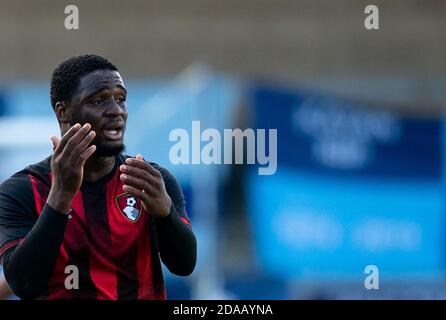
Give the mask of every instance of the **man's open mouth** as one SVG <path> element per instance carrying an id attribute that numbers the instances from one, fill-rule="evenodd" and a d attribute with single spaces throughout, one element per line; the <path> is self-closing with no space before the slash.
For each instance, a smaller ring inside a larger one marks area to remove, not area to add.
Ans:
<path id="1" fill-rule="evenodd" d="M 111 123 L 104 126 L 103 133 L 105 137 L 109 140 L 118 140 L 122 139 L 123 135 L 123 127 L 124 127 L 122 123 Z"/>

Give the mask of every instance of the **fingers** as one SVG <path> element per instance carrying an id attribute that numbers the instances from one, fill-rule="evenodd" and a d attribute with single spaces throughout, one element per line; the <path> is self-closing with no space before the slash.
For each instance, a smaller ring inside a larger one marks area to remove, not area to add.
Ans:
<path id="1" fill-rule="evenodd" d="M 146 192 L 152 195 L 156 195 L 156 188 L 148 183 L 146 180 L 133 176 L 131 176 L 126 174 L 122 174 L 121 173 L 120 178 L 125 184 L 124 186 L 130 186 L 135 188 L 136 189 L 141 190 L 142 193 Z"/>
<path id="2" fill-rule="evenodd" d="M 85 137 L 87 134 L 91 129 L 91 125 L 88 123 L 82 126 L 69 140 L 66 144 L 65 149 L 64 147 L 64 152 L 71 153 L 81 142 Z"/>
<path id="3" fill-rule="evenodd" d="M 53 146 L 53 153 L 55 149 L 56 149 L 60 142 L 59 138 L 55 136 L 51 136 L 51 138 L 50 138 L 52 142 Z"/>
<path id="4" fill-rule="evenodd" d="M 96 146 L 94 145 L 93 145 L 89 147 L 82 152 L 79 157 L 79 163 L 82 167 L 88 159 L 93 155 L 96 150 Z"/>
<path id="5" fill-rule="evenodd" d="M 78 144 L 74 149 L 73 152 L 74 155 L 79 154 L 81 154 L 90 144 L 93 140 L 96 135 L 97 134 L 93 131 L 90 131 Z"/>
<path id="6" fill-rule="evenodd" d="M 121 165 L 120 167 L 120 171 L 124 174 L 136 177 L 142 179 L 143 179 L 149 183 L 149 184 L 154 185 L 159 188 L 159 178 L 156 177 L 150 174 L 144 169 L 139 168 L 130 166 L 131 165 Z"/>
<path id="7" fill-rule="evenodd" d="M 66 161 L 70 160 L 73 165 L 84 165 L 86 161 L 96 150 L 96 146 L 89 146 L 94 139 L 96 135 L 95 131 L 91 131 L 91 125 L 87 123 L 82 126 L 82 127 L 77 123 L 68 130 L 60 140 L 54 136 L 50 138 L 53 144 L 54 151 L 54 155 L 59 155 Z"/>
<path id="8" fill-rule="evenodd" d="M 148 204 L 150 200 L 148 194 L 138 189 L 128 185 L 124 185 L 123 188 L 123 190 L 140 199 L 143 201 L 143 204 L 147 202 Z"/>
<path id="9" fill-rule="evenodd" d="M 71 138 L 81 127 L 82 126 L 78 123 L 73 126 L 64 134 L 60 140 L 58 145 L 54 151 L 54 154 L 58 154 L 62 152 L 63 151 L 65 146 Z"/>
<path id="10" fill-rule="evenodd" d="M 146 171 L 152 175 L 157 177 L 161 177 L 161 173 L 148 163 L 147 162 L 132 158 L 128 158 L 127 160 L 126 158 L 126 164 L 129 166 L 138 168 L 142 169 Z"/>

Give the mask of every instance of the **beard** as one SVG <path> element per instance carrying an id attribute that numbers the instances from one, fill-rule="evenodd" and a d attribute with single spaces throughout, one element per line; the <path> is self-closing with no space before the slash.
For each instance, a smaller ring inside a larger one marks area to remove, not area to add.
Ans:
<path id="1" fill-rule="evenodd" d="M 125 146 L 123 143 L 119 145 L 115 146 L 111 146 L 103 143 L 100 141 L 93 141 L 95 142 L 91 143 L 96 145 L 96 149 L 93 155 L 93 157 L 107 157 L 116 156 L 123 152 L 125 150 Z"/>

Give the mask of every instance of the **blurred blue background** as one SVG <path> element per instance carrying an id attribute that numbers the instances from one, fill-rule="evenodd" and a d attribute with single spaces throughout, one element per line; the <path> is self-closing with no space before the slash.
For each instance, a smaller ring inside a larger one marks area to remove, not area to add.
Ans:
<path id="1" fill-rule="evenodd" d="M 359 294 L 363 294 L 364 267 L 375 264 L 379 269 L 382 286 L 407 284 L 413 281 L 442 281 L 445 268 L 445 222 L 443 159 L 444 139 L 443 121 L 436 119 L 417 119 L 347 101 L 337 97 L 297 88 L 291 89 L 255 81 L 247 83 L 226 75 L 216 74 L 204 65 L 192 65 L 179 78 L 167 80 L 127 82 L 129 117 L 126 137 L 128 154 L 140 154 L 167 167 L 179 180 L 186 196 L 187 206 L 199 243 L 199 262 L 193 277 L 186 279 L 173 276 L 166 271 L 169 297 L 173 299 L 194 298 L 280 299 L 300 298 L 302 285 L 310 283 L 326 286 L 355 283 Z M 274 175 L 259 175 L 256 165 L 172 165 L 169 159 L 169 149 L 175 144 L 167 139 L 174 128 L 183 128 L 190 132 L 192 120 L 200 120 L 201 128 L 233 128 L 237 114 L 248 113 L 240 128 L 278 129 L 278 169 Z M 1 181 L 23 167 L 51 154 L 49 135 L 58 133 L 58 126 L 48 102 L 48 95 L 42 82 L 8 86 L 1 97 L 3 116 L 0 120 Z M 251 250 L 246 258 L 239 260 L 242 250 Z M 227 236 L 235 231 L 227 228 L 235 228 L 239 234 L 235 239 Z M 315 297 L 322 293 L 315 289 Z M 229 212 L 238 206 L 238 211 Z"/>
<path id="2" fill-rule="evenodd" d="M 56 65 L 69 56 L 89 52 L 102 53 L 119 67 L 127 87 L 129 116 L 126 135 L 127 154 L 139 154 L 169 169 L 178 178 L 186 197 L 187 207 L 199 245 L 198 266 L 190 278 L 175 277 L 165 270 L 168 298 L 173 299 L 401 299 L 446 298 L 445 149 L 444 106 L 446 102 L 444 52 L 446 40 L 437 33 L 445 27 L 443 13 L 446 4 L 429 1 L 375 1 L 385 17 L 380 31 L 366 31 L 363 27 L 365 1 L 343 1 L 335 2 L 300 0 L 226 2 L 218 5 L 196 0 L 187 5 L 169 1 L 135 1 L 118 11 L 114 10 L 119 4 L 116 0 L 107 8 L 94 1 L 80 1 L 81 29 L 70 33 L 64 29 L 57 12 L 63 12 L 63 4 L 40 3 L 48 9 L 42 11 L 38 5 L 18 1 L 0 13 L 0 20 L 13 31 L 0 31 L 0 39 L 6 49 L 0 53 L 0 166 L 0 182 L 27 165 L 37 162 L 51 153 L 50 135 L 59 133 L 57 122 L 50 105 L 48 76 Z M 173 165 L 169 159 L 169 152 L 174 143 L 169 140 L 169 132 L 180 127 L 191 134 L 192 121 L 198 121 L 203 129 L 277 129 L 277 172 L 272 175 L 259 175 L 257 165 Z M 379 268 L 380 290 L 365 290 L 364 283 L 368 264 Z M 110 33 L 122 42 L 111 40 Z"/>

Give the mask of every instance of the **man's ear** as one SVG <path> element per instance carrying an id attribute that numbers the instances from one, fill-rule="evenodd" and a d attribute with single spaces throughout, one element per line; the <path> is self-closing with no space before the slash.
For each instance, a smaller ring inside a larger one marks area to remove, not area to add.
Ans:
<path id="1" fill-rule="evenodd" d="M 55 106 L 55 112 L 58 120 L 61 124 L 65 124 L 70 122 L 71 117 L 70 110 L 69 106 L 64 102 L 57 102 Z"/>

